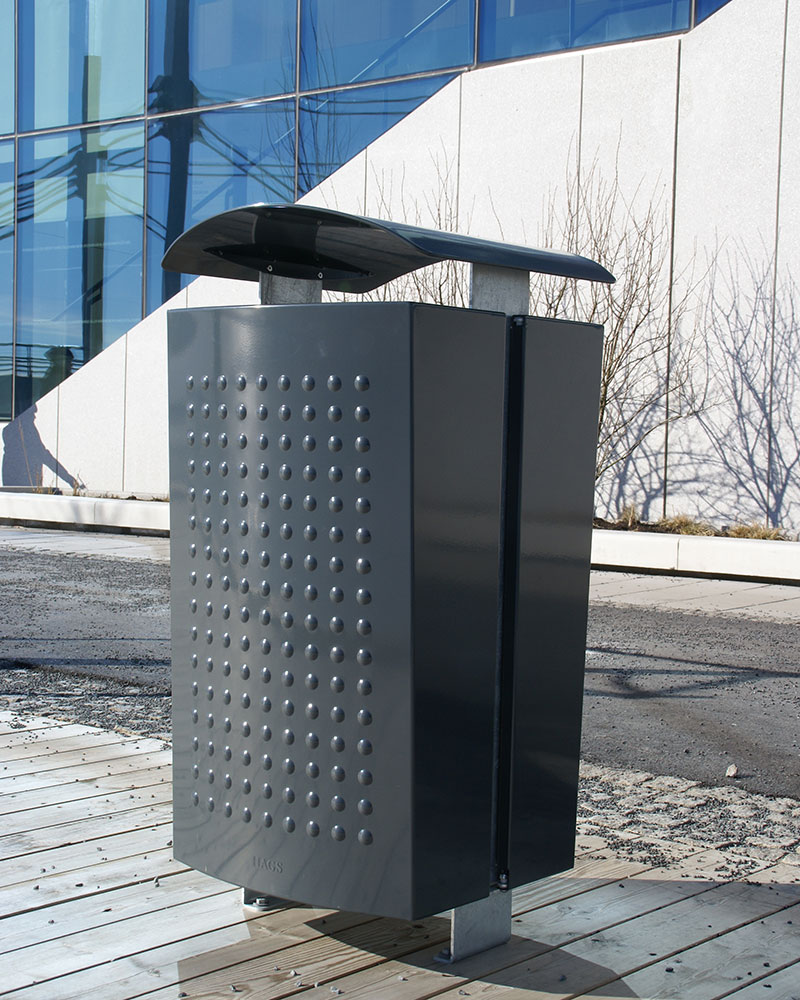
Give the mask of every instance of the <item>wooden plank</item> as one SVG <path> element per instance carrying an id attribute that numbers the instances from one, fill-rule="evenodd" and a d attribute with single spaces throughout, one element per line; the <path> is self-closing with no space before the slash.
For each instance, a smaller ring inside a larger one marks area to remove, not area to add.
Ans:
<path id="1" fill-rule="evenodd" d="M 779 912 L 754 921 L 743 927 L 727 933 L 619 980 L 602 991 L 588 995 L 619 998 L 634 996 L 645 996 L 654 1000 L 673 998 L 680 1000 L 719 1000 L 744 984 L 761 981 L 769 972 L 771 964 L 781 966 L 798 958 L 798 941 L 797 928 L 800 924 L 800 903 Z M 761 986 L 762 994 L 771 997 L 771 992 Z"/>
<path id="2" fill-rule="evenodd" d="M 750 925 L 794 903 L 800 890 L 793 886 L 730 883 L 713 887 L 696 898 L 681 900 L 669 906 L 581 938 L 562 947 L 554 948 L 535 959 L 507 967 L 490 982 L 470 983 L 469 996 L 483 1000 L 565 1000 L 586 995 L 601 996 L 600 989 L 639 970 L 743 926 Z M 455 1000 L 458 991 L 451 990 L 441 995 L 448 1000 Z M 638 995 L 629 991 L 621 996 Z"/>
<path id="3" fill-rule="evenodd" d="M 159 751 L 155 753 L 138 753 L 100 761 L 89 761 L 50 769 L 35 773 L 18 774 L 0 778 L 0 796 L 30 789 L 42 789 L 82 781 L 89 781 L 96 777 L 125 773 L 153 767 L 169 768 L 171 764 L 171 751 Z"/>
<path id="4" fill-rule="evenodd" d="M 8 733 L 0 732 L 0 756 L 5 749 L 20 746 L 34 746 L 52 740 L 85 736 L 91 737 L 103 732 L 97 728 L 73 723 L 65 723 L 57 724 L 51 723 L 50 725 L 32 730 L 19 730 Z"/>
<path id="5" fill-rule="evenodd" d="M 29 759 L 21 759 L 0 763 L 0 777 L 9 777 L 15 775 L 40 774 L 46 771 L 84 764 L 95 763 L 132 757 L 138 755 L 163 751 L 163 742 L 150 740 L 138 740 L 127 743 L 119 743 L 87 749 L 48 755 L 34 762 Z"/>
<path id="6" fill-rule="evenodd" d="M 43 911 L 37 910 L 7 917 L 2 922 L 2 952 L 11 952 L 35 942 L 40 942 L 95 929 L 133 917 L 162 910 L 169 913 L 171 908 L 184 902 L 211 897 L 230 890 L 229 886 L 202 873 L 191 870 L 159 880 L 158 886 L 153 881 L 114 889 L 108 892 L 54 904 Z"/>
<path id="7" fill-rule="evenodd" d="M 33 852 L 20 857 L 0 861 L 0 885 L 5 889 L 23 880 L 27 881 L 35 872 L 42 876 L 57 872 L 62 874 L 75 871 L 98 861 L 113 861 L 172 846 L 172 827 L 171 822 L 159 827 L 116 834 L 88 844 L 83 841 L 65 846 Z M 0 951 L 5 939 L 0 934 Z"/>
<path id="8" fill-rule="evenodd" d="M 119 774 L 105 775 L 85 781 L 76 781 L 39 788 L 8 793 L 0 800 L 3 816 L 36 808 L 45 802 L 50 806 L 94 798 L 108 792 L 130 791 L 148 786 L 171 783 L 171 768 L 161 768 L 146 768 Z"/>
<path id="9" fill-rule="evenodd" d="M 123 1000 L 179 983 L 187 978 L 215 972 L 225 981 L 226 996 L 232 995 L 227 969 L 247 958 L 282 985 L 296 983 L 296 977 L 290 977 L 294 957 L 321 954 L 331 956 L 349 948 L 338 939 L 360 935 L 360 939 L 367 939 L 362 928 L 379 922 L 365 915 L 298 907 L 274 913 L 139 953 L 128 953 L 113 962 L 87 968 L 67 976 L 52 978 L 17 992 L 13 1000 L 84 1000 L 88 997 L 101 997 L 105 1000 Z M 421 937 L 423 932 L 401 922 L 392 922 L 388 934 L 397 938 L 397 948 L 410 932 Z M 385 934 L 379 941 L 388 948 L 391 944 Z M 45 976 L 58 970 L 41 970 Z M 84 943 L 91 961 L 90 944 Z"/>
<path id="10" fill-rule="evenodd" d="M 160 784 L 129 790 L 107 793 L 91 799 L 51 804 L 46 803 L 37 808 L 32 808 L 20 813 L 11 813 L 3 819 L 3 830 L 5 835 L 39 830 L 44 828 L 77 822 L 94 817 L 103 817 L 117 814 L 120 810 L 129 810 L 137 806 L 171 802 L 172 789 L 170 784 Z"/>
<path id="11" fill-rule="evenodd" d="M 0 859 L 16 857 L 36 851 L 54 848 L 78 842 L 86 842 L 118 833 L 159 825 L 173 820 L 171 802 L 135 808 L 72 823 L 47 827 L 32 831 L 0 837 Z"/>
<path id="12" fill-rule="evenodd" d="M 71 899 L 80 898 L 115 888 L 152 881 L 187 870 L 187 866 L 173 860 L 171 848 L 151 851 L 146 855 L 139 855 L 112 861 L 87 864 L 84 868 L 64 873 L 57 872 L 34 877 L 4 889 L 2 896 L 2 916 L 8 916 Z"/>
<path id="13" fill-rule="evenodd" d="M 41 742 L 28 744 L 21 741 L 0 750 L 0 759 L 4 765 L 9 762 L 18 760 L 33 761 L 60 753 L 68 753 L 72 751 L 89 752 L 97 748 L 112 746 L 116 744 L 123 745 L 130 741 L 130 737 L 125 737 L 111 731 L 97 731 L 93 733 L 59 737 L 51 736 Z"/>
<path id="14" fill-rule="evenodd" d="M 24 730 L 30 731 L 70 724 L 63 721 L 44 717 L 32 716 L 12 710 L 0 710 L 0 733 L 16 733 Z"/>
<path id="15" fill-rule="evenodd" d="M 573 869 L 546 878 L 514 891 L 514 910 L 522 911 L 547 905 L 555 901 L 590 891 L 598 887 L 630 877 L 647 870 L 649 865 L 639 862 L 633 862 L 623 859 L 577 859 Z"/>
<path id="16" fill-rule="evenodd" d="M 770 973 L 767 977 L 736 992 L 725 994 L 737 1000 L 778 1000 L 800 1000 L 800 960 L 795 960 L 790 965 L 779 971 Z"/>
<path id="17" fill-rule="evenodd" d="M 71 935 L 17 950 L 9 958 L 10 967 L 3 974 L 2 989 L 8 992 L 41 982 L 49 970 L 54 977 L 63 977 L 86 968 L 117 961 L 120 951 L 120 937 L 122 932 L 127 942 L 135 941 L 137 949 L 158 948 L 210 930 L 245 924 L 262 916 L 256 912 L 243 909 L 241 889 L 229 889 L 223 893 L 186 902 L 167 908 L 166 904 L 156 911 L 127 919 L 122 927 L 117 923 L 109 923 L 92 929 L 91 934 Z M 169 887 L 164 892 L 168 900 Z"/>

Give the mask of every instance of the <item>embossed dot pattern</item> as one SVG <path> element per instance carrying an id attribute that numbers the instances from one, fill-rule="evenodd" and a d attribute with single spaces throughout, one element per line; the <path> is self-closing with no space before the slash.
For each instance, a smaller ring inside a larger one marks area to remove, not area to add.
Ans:
<path id="1" fill-rule="evenodd" d="M 373 655 L 369 606 L 376 597 L 371 560 L 373 532 L 370 424 L 375 398 L 366 372 L 231 372 L 193 373 L 185 379 L 185 428 L 188 513 L 190 682 L 194 787 L 189 795 L 194 808 L 240 822 L 274 828 L 287 836 L 319 838 L 366 847 L 374 842 L 371 800 L 376 736 L 370 695 L 380 676 L 380 660 Z M 233 730 L 245 747 L 234 752 L 228 742 Z"/>

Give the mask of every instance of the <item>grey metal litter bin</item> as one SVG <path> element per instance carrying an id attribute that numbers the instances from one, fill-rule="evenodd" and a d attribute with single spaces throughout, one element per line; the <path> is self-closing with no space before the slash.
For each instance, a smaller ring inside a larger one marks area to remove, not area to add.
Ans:
<path id="1" fill-rule="evenodd" d="M 410 919 L 469 903 L 572 865 L 586 614 L 601 328 L 484 310 L 386 302 L 316 303 L 321 287 L 361 292 L 436 259 L 471 260 L 481 283 L 538 270 L 613 281 L 592 262 L 299 206 L 252 206 L 219 215 L 184 234 L 168 252 L 163 266 L 186 272 L 261 279 L 273 301 L 300 298 L 305 304 L 189 309 L 169 314 L 169 356 L 175 855 L 188 864 L 248 890 L 320 905 Z"/>

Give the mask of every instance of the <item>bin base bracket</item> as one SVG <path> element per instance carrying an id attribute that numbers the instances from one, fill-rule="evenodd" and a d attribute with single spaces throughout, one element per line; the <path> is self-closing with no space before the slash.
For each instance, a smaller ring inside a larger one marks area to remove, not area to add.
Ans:
<path id="1" fill-rule="evenodd" d="M 510 891 L 493 890 L 487 898 L 454 908 L 451 912 L 451 922 L 450 945 L 436 956 L 436 962 L 452 963 L 507 942 L 511 936 L 511 909 L 512 895 Z"/>

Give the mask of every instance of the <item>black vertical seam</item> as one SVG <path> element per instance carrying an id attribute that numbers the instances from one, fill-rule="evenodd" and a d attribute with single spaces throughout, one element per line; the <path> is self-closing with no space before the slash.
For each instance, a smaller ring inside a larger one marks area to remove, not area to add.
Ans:
<path id="1" fill-rule="evenodd" d="M 515 646 L 519 572 L 520 508 L 522 469 L 522 437 L 524 394 L 524 362 L 526 317 L 514 316 L 507 319 L 506 346 L 506 391 L 504 421 L 502 488 L 500 513 L 501 533 L 500 540 L 498 650 L 496 669 L 495 746 L 492 831 L 492 879 L 504 886 L 510 886 L 508 874 L 512 864 L 510 841 L 514 720 Z"/>

